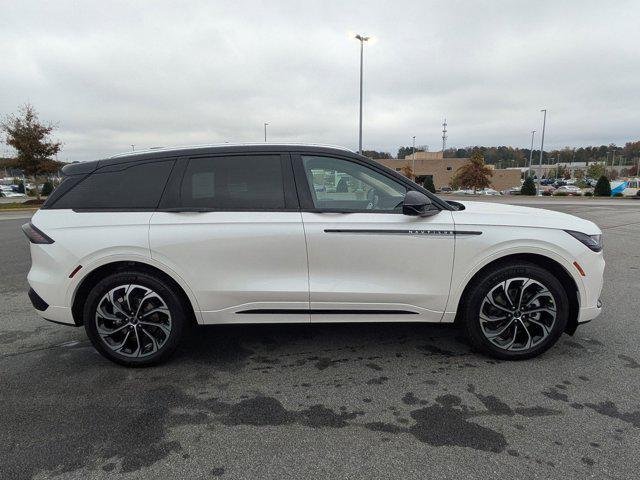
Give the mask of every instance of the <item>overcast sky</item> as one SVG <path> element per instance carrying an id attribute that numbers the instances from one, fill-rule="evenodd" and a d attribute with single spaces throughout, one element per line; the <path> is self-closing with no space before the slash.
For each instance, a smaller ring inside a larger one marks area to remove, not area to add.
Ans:
<path id="1" fill-rule="evenodd" d="M 626 1 L 423 1 L 201 1 L 28 1 L 0 0 L 0 115 L 15 112 L 22 103 L 31 102 L 44 118 L 60 125 L 56 135 L 64 144 L 60 160 L 88 160 L 135 148 L 185 144 L 263 141 L 263 123 L 268 121 L 268 141 L 332 143 L 357 149 L 359 45 L 347 32 L 359 32 L 374 36 L 376 41 L 365 47 L 364 148 L 395 152 L 415 135 L 417 143 L 439 151 L 442 119 L 446 116 L 449 124 L 449 146 L 486 145 L 529 146 L 531 129 L 542 130 L 540 108 L 549 108 L 545 148 L 640 140 L 640 1 Z"/>

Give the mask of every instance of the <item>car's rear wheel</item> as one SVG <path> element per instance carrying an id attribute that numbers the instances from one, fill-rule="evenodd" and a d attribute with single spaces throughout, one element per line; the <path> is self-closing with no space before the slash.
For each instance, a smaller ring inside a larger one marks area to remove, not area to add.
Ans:
<path id="1" fill-rule="evenodd" d="M 555 344 L 565 329 L 569 313 L 569 304 L 566 292 L 557 278 L 545 269 L 533 264 L 522 262 L 517 264 L 499 266 L 491 268 L 468 289 L 468 296 L 463 303 L 462 317 L 464 329 L 469 340 L 473 347 L 481 352 L 496 358 L 512 360 L 532 358 L 542 353 Z"/>
<path id="2" fill-rule="evenodd" d="M 84 323 L 87 334 L 96 349 L 104 356 L 110 360 L 125 366 L 148 366 L 157 364 L 167 359 L 173 352 L 177 346 L 187 321 L 186 310 L 180 298 L 174 290 L 156 277 L 145 272 L 123 272 L 110 275 L 95 285 L 89 294 L 84 309 Z"/>

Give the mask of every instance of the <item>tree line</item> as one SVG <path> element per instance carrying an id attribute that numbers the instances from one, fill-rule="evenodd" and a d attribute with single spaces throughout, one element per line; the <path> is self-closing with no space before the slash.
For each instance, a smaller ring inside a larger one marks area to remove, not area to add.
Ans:
<path id="1" fill-rule="evenodd" d="M 640 157 L 640 141 L 631 141 L 622 146 L 618 146 L 614 144 L 582 147 L 565 147 L 561 149 L 544 150 L 543 164 L 567 163 L 575 163 L 582 162 L 588 164 L 600 162 L 616 166 L 620 164 L 625 165 L 635 164 Z M 470 158 L 475 149 L 482 154 L 486 164 L 494 165 L 498 168 L 521 167 L 528 166 L 531 150 L 527 148 L 522 148 L 506 146 L 470 146 L 463 148 L 449 148 L 444 151 L 444 158 Z M 390 152 L 371 150 L 365 150 L 362 154 L 373 159 L 384 159 L 393 158 Z M 400 146 L 395 158 L 402 159 L 411 155 L 413 151 L 413 146 Z M 533 149 L 533 163 L 538 162 L 540 157 L 540 149 Z M 424 151 L 422 147 L 416 147 L 415 152 Z"/>
<path id="2" fill-rule="evenodd" d="M 614 144 L 582 147 L 566 147 L 559 149 L 544 151 L 543 164 L 566 163 L 575 163 L 582 162 L 587 164 L 599 162 L 617 165 L 621 163 L 625 165 L 635 163 L 640 156 L 640 141 L 627 142 L 624 146 L 618 146 Z M 514 167 L 527 167 L 531 150 L 526 148 L 503 146 L 493 147 L 475 146 L 463 148 L 451 148 L 444 151 L 445 158 L 468 158 L 473 150 L 477 149 L 483 154 L 486 163 L 495 165 L 501 168 Z M 533 155 L 534 163 L 540 159 L 540 149 L 533 149 Z"/>

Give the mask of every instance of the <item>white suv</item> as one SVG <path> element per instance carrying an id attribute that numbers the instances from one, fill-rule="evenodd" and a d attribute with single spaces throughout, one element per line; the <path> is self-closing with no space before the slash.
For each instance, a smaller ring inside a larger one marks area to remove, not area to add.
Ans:
<path id="1" fill-rule="evenodd" d="M 594 223 L 558 212 L 489 203 L 443 201 L 399 174 L 355 153 L 335 147 L 261 144 L 154 150 L 65 166 L 65 179 L 23 229 L 31 242 L 30 300 L 43 318 L 56 322 L 83 327 L 99 352 L 117 363 L 132 366 L 153 365 L 173 353 L 185 328 L 193 324 L 315 322 L 459 322 L 475 349 L 500 359 L 528 359 L 550 348 L 564 332 L 573 333 L 578 325 L 599 315 L 604 264 L 600 230 Z"/>

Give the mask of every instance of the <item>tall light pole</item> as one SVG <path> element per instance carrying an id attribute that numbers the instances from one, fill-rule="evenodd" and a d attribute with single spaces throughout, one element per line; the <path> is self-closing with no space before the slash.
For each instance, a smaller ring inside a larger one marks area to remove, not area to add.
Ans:
<path id="1" fill-rule="evenodd" d="M 417 137 L 413 136 L 412 157 L 412 173 L 415 179 L 415 138 Z"/>
<path id="2" fill-rule="evenodd" d="M 542 174 L 542 166 L 544 147 L 544 139 L 546 124 L 546 119 L 547 109 L 542 109 L 541 112 L 544 112 L 543 121 L 543 126 L 541 140 L 541 148 L 539 165 L 538 174 L 537 195 L 540 196 L 541 194 L 540 190 Z"/>
<path id="3" fill-rule="evenodd" d="M 264 125 L 264 141 L 266 144 L 267 140 L 267 126 L 270 124 L 265 122 Z"/>
<path id="4" fill-rule="evenodd" d="M 133 151 L 135 151 L 135 144 L 131 144 L 132 150 Z"/>
<path id="5" fill-rule="evenodd" d="M 531 145 L 529 162 L 528 177 L 532 176 L 531 175 L 532 160 L 534 143 L 535 130 L 534 130 L 530 133 L 532 134 L 531 139 Z"/>
<path id="6" fill-rule="evenodd" d="M 355 38 L 359 40 L 361 44 L 360 53 L 360 75 L 359 106 L 359 146 L 358 153 L 362 155 L 362 127 L 363 121 L 362 117 L 363 113 L 363 50 L 364 42 L 368 41 L 370 37 L 361 35 L 356 33 Z"/>

